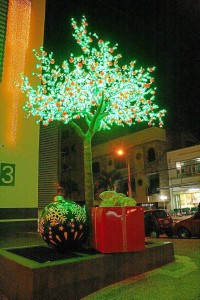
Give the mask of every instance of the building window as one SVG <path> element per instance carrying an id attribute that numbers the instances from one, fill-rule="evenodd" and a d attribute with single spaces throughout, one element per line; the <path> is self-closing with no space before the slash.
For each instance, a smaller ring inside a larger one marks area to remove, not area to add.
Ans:
<path id="1" fill-rule="evenodd" d="M 138 160 L 141 159 L 141 155 L 142 156 L 140 152 L 139 151 L 136 155 L 136 159 Z"/>
<path id="2" fill-rule="evenodd" d="M 128 195 L 128 178 L 123 178 L 121 179 L 116 181 L 116 191 L 119 193 L 124 193 L 122 194 Z M 133 194 L 135 193 L 136 189 L 136 187 L 135 178 L 131 178 L 131 187 Z"/>
<path id="3" fill-rule="evenodd" d="M 100 173 L 100 166 L 99 162 L 95 161 L 97 162 L 93 162 L 92 167 L 92 169 L 93 173 L 98 174 L 96 173 Z"/>
<path id="4" fill-rule="evenodd" d="M 148 151 L 148 162 L 151 162 L 156 160 L 155 151 L 155 149 L 153 148 L 149 148 Z"/>
<path id="5" fill-rule="evenodd" d="M 108 161 L 108 166 L 112 166 L 113 162 L 111 159 Z"/>
<path id="6" fill-rule="evenodd" d="M 69 137 L 69 131 L 67 130 L 63 130 L 62 133 L 62 139 L 70 138 Z"/>
<path id="7" fill-rule="evenodd" d="M 196 159 L 188 160 L 186 161 L 176 162 L 177 177 L 179 178 L 182 177 L 188 177 L 200 175 L 200 162 L 198 158 Z"/>
<path id="8" fill-rule="evenodd" d="M 71 153 L 75 153 L 76 152 L 76 148 L 74 143 L 71 147 Z"/>
<path id="9" fill-rule="evenodd" d="M 115 169 L 121 169 L 126 168 L 126 160 L 127 159 L 123 158 L 118 159 L 120 158 L 116 159 L 115 158 L 114 165 Z"/>
<path id="10" fill-rule="evenodd" d="M 64 155 L 67 156 L 70 154 L 70 150 L 68 146 L 64 147 L 62 147 L 62 153 L 66 154 Z"/>
<path id="11" fill-rule="evenodd" d="M 157 173 L 155 174 L 148 175 L 148 195 L 155 194 L 155 193 L 159 193 L 160 191 L 160 187 L 159 174 Z"/>

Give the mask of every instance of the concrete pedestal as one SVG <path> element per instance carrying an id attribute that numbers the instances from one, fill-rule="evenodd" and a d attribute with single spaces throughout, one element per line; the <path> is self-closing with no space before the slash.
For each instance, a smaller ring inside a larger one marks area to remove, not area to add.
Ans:
<path id="1" fill-rule="evenodd" d="M 77 300 L 91 293 L 116 282 L 157 268 L 174 261 L 174 252 L 173 243 L 165 243 L 157 241 L 145 246 L 145 251 L 124 253 L 102 254 L 89 255 L 84 253 L 78 252 L 78 257 L 49 262 L 40 263 L 9 252 L 8 249 L 0 249 L 0 286 L 4 295 L 10 299 L 31 300 L 31 299 L 44 300 L 62 299 Z"/>

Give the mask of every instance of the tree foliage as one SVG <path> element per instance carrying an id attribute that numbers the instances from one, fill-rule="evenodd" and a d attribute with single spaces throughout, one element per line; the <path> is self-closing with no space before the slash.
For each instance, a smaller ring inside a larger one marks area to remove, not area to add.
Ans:
<path id="1" fill-rule="evenodd" d="M 96 33 L 87 32 L 87 22 L 84 15 L 79 26 L 73 18 L 72 25 L 74 29 L 74 37 L 81 49 L 81 55 L 75 56 L 72 52 L 69 58 L 63 61 L 62 65 L 57 65 L 53 57 L 53 53 L 48 53 L 41 47 L 39 52 L 33 50 L 38 63 L 36 65 L 36 70 L 32 75 L 38 77 L 40 83 L 35 86 L 31 85 L 29 78 L 23 74 L 21 76 L 23 82 L 19 85 L 22 92 L 26 94 L 27 100 L 23 108 L 27 113 L 26 118 L 36 117 L 39 124 L 40 122 L 46 126 L 53 121 L 60 121 L 73 127 L 83 140 L 84 154 L 85 199 L 88 209 L 93 205 L 93 186 L 91 142 L 94 134 L 103 129 L 111 129 L 112 125 L 115 124 L 122 126 L 126 124 L 132 125 L 138 122 L 147 122 L 149 126 L 154 125 L 158 123 L 161 128 L 164 125 L 162 119 L 165 114 L 165 110 L 159 110 L 158 105 L 154 103 L 156 90 L 154 83 L 153 73 L 156 67 L 142 68 L 135 68 L 136 61 L 132 61 L 127 65 L 120 65 L 121 54 L 117 53 L 118 44 L 111 46 L 109 41 L 105 41 L 99 38 Z"/>
<path id="2" fill-rule="evenodd" d="M 40 53 L 35 50 L 33 50 L 38 62 L 36 66 L 37 71 L 33 75 L 38 77 L 42 83 L 33 88 L 27 76 L 22 75 L 23 82 L 21 86 L 22 92 L 26 93 L 28 100 L 23 108 L 27 111 L 27 117 L 34 116 L 45 125 L 54 120 L 58 120 L 67 124 L 83 118 L 86 122 L 88 127 L 92 134 L 102 129 L 110 129 L 113 123 L 123 126 L 125 124 L 131 125 L 137 122 L 145 121 L 150 125 L 155 125 L 155 121 L 158 120 L 159 126 L 163 125 L 162 118 L 166 110 L 158 110 L 158 106 L 154 102 L 156 90 L 152 74 L 156 67 L 145 68 L 140 67 L 139 69 L 135 69 L 135 61 L 131 61 L 129 65 L 124 65 L 120 66 L 119 61 L 122 54 L 115 54 L 118 45 L 110 46 L 110 42 L 99 39 L 97 35 L 87 31 L 87 23 L 84 16 L 79 27 L 74 19 L 72 19 L 72 25 L 74 29 L 74 37 L 80 46 L 82 54 L 75 57 L 72 52 L 68 60 L 64 60 L 61 66 L 55 64 L 53 53 L 47 54 L 41 46 Z"/>

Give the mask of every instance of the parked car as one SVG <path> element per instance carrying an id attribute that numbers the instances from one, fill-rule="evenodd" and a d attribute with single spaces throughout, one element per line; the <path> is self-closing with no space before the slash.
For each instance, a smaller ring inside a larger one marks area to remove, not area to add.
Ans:
<path id="1" fill-rule="evenodd" d="M 179 236 L 177 237 L 184 239 L 182 238 L 200 237 L 200 211 L 197 211 L 192 217 L 179 221 L 175 222 L 174 225 L 173 230 L 173 234 Z"/>
<path id="2" fill-rule="evenodd" d="M 144 211 L 145 234 L 147 236 L 159 238 L 160 234 L 165 234 L 169 237 L 171 237 L 173 234 L 173 220 L 171 216 L 166 210 L 162 209 L 150 209 L 152 210 L 148 210 Z"/>

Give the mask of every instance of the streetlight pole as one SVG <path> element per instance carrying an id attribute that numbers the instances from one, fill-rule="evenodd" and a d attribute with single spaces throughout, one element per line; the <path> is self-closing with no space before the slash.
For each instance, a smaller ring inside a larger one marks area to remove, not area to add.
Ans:
<path id="1" fill-rule="evenodd" d="M 127 163 L 128 179 L 128 196 L 131 197 L 132 197 L 132 193 L 131 180 L 131 174 L 130 163 L 128 155 L 126 158 L 127 159 Z M 117 152 L 118 155 L 121 156 L 125 154 L 123 150 L 124 149 L 119 149 Z"/>
<path id="2" fill-rule="evenodd" d="M 130 164 L 129 157 L 127 157 L 127 162 L 128 176 L 128 196 L 131 197 L 132 197 L 132 192 L 131 181 L 131 177 Z"/>

